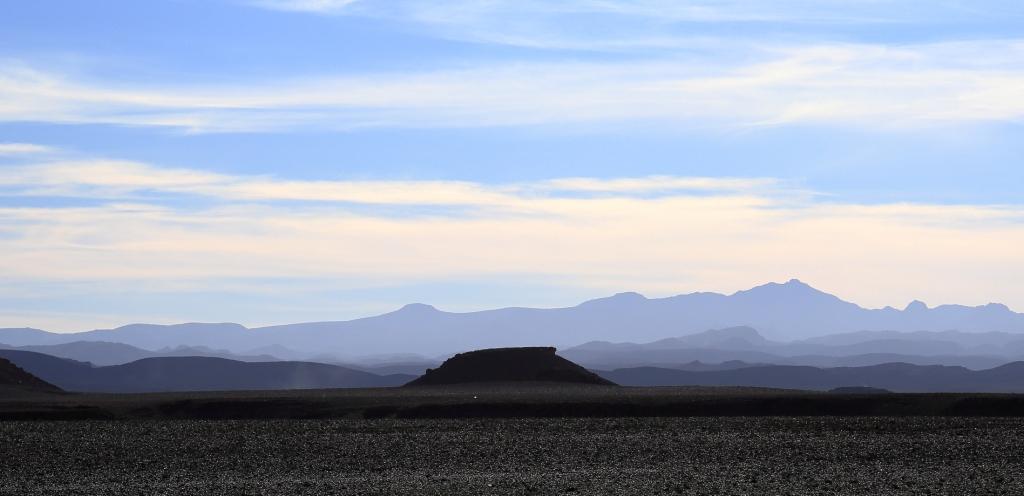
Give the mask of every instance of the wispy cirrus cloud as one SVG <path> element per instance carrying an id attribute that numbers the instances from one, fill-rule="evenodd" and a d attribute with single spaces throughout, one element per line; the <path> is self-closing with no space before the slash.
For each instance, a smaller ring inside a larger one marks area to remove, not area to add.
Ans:
<path id="1" fill-rule="evenodd" d="M 759 178 L 724 178 L 653 176 L 636 178 L 617 178 L 607 179 L 580 177 L 554 179 L 540 182 L 536 185 L 541 189 L 557 191 L 603 193 L 650 193 L 674 191 L 737 191 L 764 190 L 776 186 L 779 182 L 773 179 Z"/>
<path id="2" fill-rule="evenodd" d="M 1024 8 L 1018 1 L 990 0 L 970 3 L 952 0 L 921 1 L 913 0 L 877 0 L 864 2 L 833 0 L 791 0 L 770 2 L 750 0 L 640 0 L 618 1 L 570 0 L 554 1 L 526 0 L 460 0 L 441 2 L 418 0 L 397 0 L 385 2 L 361 2 L 301 0 L 257 0 L 249 4 L 259 7 L 332 15 L 345 14 L 378 18 L 406 24 L 437 37 L 470 42 L 558 50 L 577 50 L 606 52 L 663 50 L 667 49 L 689 51 L 697 44 L 712 42 L 725 46 L 732 40 L 783 32 L 787 38 L 809 36 L 808 40 L 820 40 L 830 30 L 875 26 L 906 27 L 932 24 L 947 30 L 951 18 L 960 22 L 1003 22 L 1009 19 L 1024 19 Z M 742 31 L 732 31 L 725 37 L 708 26 L 738 23 L 746 25 Z"/>
<path id="3" fill-rule="evenodd" d="M 666 60 L 654 62 L 510 63 L 470 69 L 457 68 L 414 73 L 315 78 L 229 85 L 155 87 L 150 85 L 105 84 L 81 81 L 22 66 L 0 70 L 0 120 L 123 124 L 179 128 L 194 132 L 253 131 L 379 127 L 478 127 L 482 126 L 609 125 L 644 122 L 671 127 L 741 127 L 809 123 L 898 128 L 990 121 L 1016 121 L 1024 117 L 1024 41 L 931 44 L 894 48 L 876 45 L 768 46 L 754 50 L 755 59 L 739 63 L 708 60 Z"/>
<path id="4" fill-rule="evenodd" d="M 481 24 L 492 18 L 516 19 L 520 25 L 525 17 L 540 22 L 550 17 L 607 15 L 617 19 L 644 18 L 664 22 L 764 22 L 775 21 L 836 23 L 841 22 L 905 22 L 947 18 L 951 15 L 973 18 L 1020 15 L 1024 10 L 1015 2 L 996 0 L 973 5 L 953 0 L 920 1 L 914 0 L 876 0 L 865 2 L 854 2 L 839 0 L 792 0 L 769 2 L 753 0 L 639 0 L 617 1 L 573 0 L 548 1 L 538 0 L 456 0 L 444 2 L 433 2 L 425 0 L 396 0 L 387 2 L 362 1 L 358 13 L 428 23 L 461 24 Z M 258 7 L 328 13 L 342 9 L 359 0 L 251 0 L 249 4 Z"/>

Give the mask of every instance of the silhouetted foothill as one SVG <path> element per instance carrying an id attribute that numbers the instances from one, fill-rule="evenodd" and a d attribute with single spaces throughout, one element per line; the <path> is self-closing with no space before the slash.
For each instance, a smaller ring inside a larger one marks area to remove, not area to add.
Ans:
<path id="1" fill-rule="evenodd" d="M 0 358 L 0 388 L 12 388 L 25 390 L 59 392 L 61 389 L 23 370 L 8 360 Z"/>
<path id="2" fill-rule="evenodd" d="M 892 391 L 882 388 L 862 386 L 846 386 L 844 387 L 838 387 L 830 390 L 827 392 L 834 394 L 893 394 Z"/>
<path id="3" fill-rule="evenodd" d="M 0 356 L 35 376 L 71 392 L 133 393 L 181 391 L 210 391 L 335 388 L 360 387 L 391 387 L 403 384 L 415 376 L 403 374 L 380 375 L 335 365 L 310 362 L 283 361 L 273 362 L 244 362 L 212 357 L 154 357 L 114 366 L 95 367 L 91 364 L 28 351 L 0 349 Z"/>
<path id="4" fill-rule="evenodd" d="M 609 385 L 615 385 L 578 365 L 557 355 L 554 347 L 526 347 L 524 348 L 501 348 L 477 350 L 458 354 L 447 360 L 438 369 L 428 369 L 424 375 L 407 384 L 411 386 L 422 385 L 437 385 L 486 382 L 552 382 Z"/>

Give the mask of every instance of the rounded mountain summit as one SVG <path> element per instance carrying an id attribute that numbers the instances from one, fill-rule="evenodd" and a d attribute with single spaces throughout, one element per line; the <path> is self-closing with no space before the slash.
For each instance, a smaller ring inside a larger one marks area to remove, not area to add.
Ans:
<path id="1" fill-rule="evenodd" d="M 555 347 L 520 347 L 518 348 L 499 348 L 478 350 L 457 354 L 435 369 L 428 369 L 424 375 L 408 383 L 407 386 L 421 386 L 478 383 L 539 382 L 602 385 L 616 385 L 575 363 L 557 355 Z"/>

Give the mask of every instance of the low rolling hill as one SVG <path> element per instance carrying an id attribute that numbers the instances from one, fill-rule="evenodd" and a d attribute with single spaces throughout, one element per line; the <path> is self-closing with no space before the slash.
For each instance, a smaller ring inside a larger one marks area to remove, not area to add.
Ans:
<path id="1" fill-rule="evenodd" d="M 147 358 L 162 357 L 180 357 L 197 356 L 214 357 L 247 362 L 279 361 L 279 358 L 267 354 L 247 355 L 234 354 L 226 350 L 217 350 L 201 346 L 187 346 L 169 347 L 153 351 L 140 348 L 123 343 L 100 341 L 73 341 L 68 343 L 37 345 L 13 346 L 0 344 L 0 349 L 30 351 L 92 364 L 98 366 L 118 365 Z"/>
<path id="2" fill-rule="evenodd" d="M 149 358 L 115 366 L 95 367 L 90 364 L 27 351 L 15 350 L 0 350 L 0 356 L 9 360 L 25 370 L 68 391 L 121 393 L 138 392 L 241 390 L 308 389 L 398 386 L 407 382 L 414 377 L 402 374 L 379 375 L 334 365 L 309 362 L 246 362 L 210 357 L 169 357 Z"/>

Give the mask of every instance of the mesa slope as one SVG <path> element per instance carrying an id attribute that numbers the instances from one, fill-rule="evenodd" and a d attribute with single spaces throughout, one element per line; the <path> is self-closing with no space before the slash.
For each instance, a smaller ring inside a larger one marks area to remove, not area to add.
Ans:
<path id="1" fill-rule="evenodd" d="M 25 371 L 10 361 L 0 357 L 0 392 L 10 393 L 15 392 L 60 392 L 59 388 Z"/>

